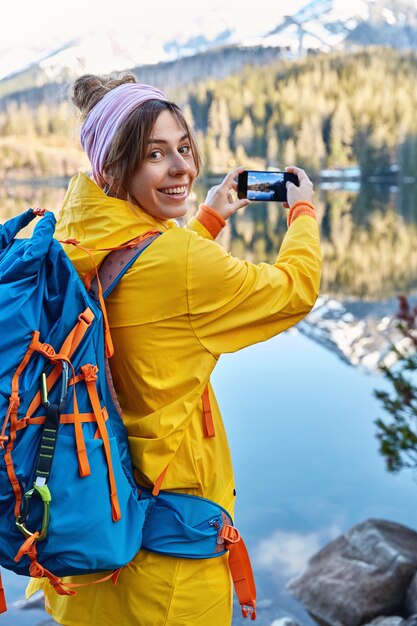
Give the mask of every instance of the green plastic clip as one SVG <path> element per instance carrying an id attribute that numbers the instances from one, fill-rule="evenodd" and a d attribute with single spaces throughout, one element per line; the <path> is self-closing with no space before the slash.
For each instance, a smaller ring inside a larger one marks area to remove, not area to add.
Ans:
<path id="1" fill-rule="evenodd" d="M 41 532 L 37 538 L 37 541 L 42 540 L 46 537 L 49 525 L 49 517 L 51 498 L 50 490 L 47 485 L 37 485 L 35 484 L 33 488 L 24 494 L 23 511 L 16 520 L 16 525 L 26 538 L 33 536 L 34 532 L 29 531 L 24 524 L 29 513 L 30 505 L 30 501 L 33 496 L 37 494 L 41 499 L 43 503 L 43 515 Z"/>

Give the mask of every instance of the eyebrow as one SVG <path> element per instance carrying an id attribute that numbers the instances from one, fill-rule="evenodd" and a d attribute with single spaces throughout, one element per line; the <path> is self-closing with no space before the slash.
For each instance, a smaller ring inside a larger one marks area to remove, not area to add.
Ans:
<path id="1" fill-rule="evenodd" d="M 148 144 L 168 144 L 169 142 L 167 140 L 155 138 L 153 138 L 149 140 Z M 180 137 L 179 142 L 183 141 L 189 137 L 188 133 L 186 133 Z"/>

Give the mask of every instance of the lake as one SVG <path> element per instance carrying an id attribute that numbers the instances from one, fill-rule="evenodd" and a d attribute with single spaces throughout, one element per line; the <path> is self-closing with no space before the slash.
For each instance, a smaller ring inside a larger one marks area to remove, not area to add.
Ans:
<path id="1" fill-rule="evenodd" d="M 270 626 L 280 617 L 291 616 L 302 626 L 315 624 L 303 608 L 286 590 L 286 583 L 302 571 L 310 555 L 355 524 L 370 518 L 383 518 L 416 528 L 414 504 L 417 497 L 417 485 L 412 470 L 394 475 L 388 473 L 378 450 L 374 422 L 383 412 L 372 391 L 384 387 L 384 381 L 376 371 L 354 366 L 341 359 L 336 351 L 308 337 L 297 327 L 271 340 L 221 358 L 212 378 L 229 436 L 236 476 L 237 500 L 235 521 L 245 540 L 252 558 L 257 585 L 259 610 L 256 624 Z M 325 247 L 333 265 L 326 269 L 328 290 L 334 299 L 375 300 L 394 296 L 401 286 L 413 291 L 415 281 L 411 257 L 401 272 L 395 271 L 389 284 L 379 282 L 377 273 L 384 270 L 375 262 L 375 250 L 390 257 L 394 248 L 385 251 L 371 226 L 376 216 L 395 218 L 391 223 L 404 226 L 410 246 L 415 246 L 414 229 L 417 219 L 417 197 L 408 190 L 406 205 L 397 205 L 398 199 L 406 196 L 393 189 L 368 194 L 367 210 L 359 211 L 358 190 L 321 189 L 317 191 Z M 284 214 L 278 207 L 260 205 L 231 222 L 224 244 L 238 251 L 247 246 L 246 255 L 258 261 L 282 237 Z M 23 596 L 25 580 L 5 571 L 4 580 L 10 611 L 0 618 L 1 626 L 37 626 L 46 616 L 39 611 L 13 610 L 12 603 Z M 365 292 L 366 282 L 349 281 L 349 274 L 335 273 L 334 266 L 342 267 L 356 234 L 374 241 L 375 248 L 363 250 L 370 268 L 369 291 Z M 14 209 L 10 201 L 9 212 L 21 211 L 35 202 Z M 244 624 L 237 609 L 233 624 Z M 392 259 L 391 271 L 397 268 L 398 259 Z M 386 246 L 394 245 L 386 237 Z M 351 234 L 350 247 L 346 229 Z"/>

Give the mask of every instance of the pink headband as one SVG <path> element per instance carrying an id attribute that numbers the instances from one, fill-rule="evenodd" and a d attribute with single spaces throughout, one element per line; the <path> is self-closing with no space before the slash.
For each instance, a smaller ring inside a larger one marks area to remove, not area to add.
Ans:
<path id="1" fill-rule="evenodd" d="M 114 137 L 121 124 L 126 120 L 130 113 L 143 103 L 149 100 L 167 100 L 165 94 L 158 89 L 149 85 L 136 83 L 125 83 L 109 91 L 91 110 L 84 121 L 81 130 L 81 144 L 91 162 L 93 178 L 99 186 L 104 187 L 106 182 L 103 177 L 103 166 Z"/>

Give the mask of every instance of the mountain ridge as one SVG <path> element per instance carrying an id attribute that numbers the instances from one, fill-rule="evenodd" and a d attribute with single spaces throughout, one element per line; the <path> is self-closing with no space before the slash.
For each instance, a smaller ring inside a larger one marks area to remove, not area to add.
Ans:
<path id="1" fill-rule="evenodd" d="M 39 95 L 45 85 L 62 85 L 85 73 L 108 73 L 112 71 L 133 71 L 144 82 L 153 82 L 149 77 L 162 76 L 163 80 L 154 81 L 161 85 L 182 84 L 195 79 L 195 73 L 190 68 L 207 64 L 207 77 L 221 78 L 234 71 L 239 71 L 245 63 L 264 65 L 282 57 L 294 59 L 304 54 L 342 50 L 371 45 L 417 50 L 417 7 L 413 0 L 352 0 L 347 7 L 344 0 L 310 0 L 299 10 L 281 17 L 260 32 L 254 32 L 249 36 L 223 21 L 213 22 L 213 17 L 208 10 L 207 16 L 201 17 L 200 30 L 187 30 L 173 39 L 149 40 L 132 41 L 116 31 L 88 33 L 82 37 L 64 42 L 28 65 L 4 76 L 0 81 L 0 99 L 2 108 L 15 96 L 21 102 L 23 92 L 34 89 Z"/>

